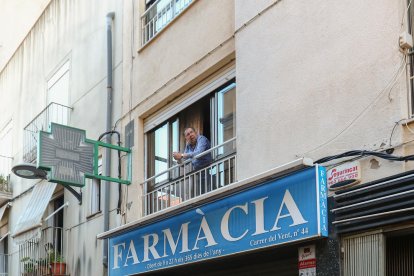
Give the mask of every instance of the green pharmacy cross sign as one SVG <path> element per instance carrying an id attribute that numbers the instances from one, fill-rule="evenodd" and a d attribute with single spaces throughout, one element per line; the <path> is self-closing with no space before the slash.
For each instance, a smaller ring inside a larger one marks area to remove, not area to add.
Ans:
<path id="1" fill-rule="evenodd" d="M 50 128 L 50 132 L 39 131 L 37 166 L 40 169 L 48 171 L 48 181 L 70 186 L 84 187 L 85 183 L 85 178 L 92 178 L 129 185 L 131 182 L 130 164 L 131 166 L 131 150 L 127 148 L 92 140 L 87 139 L 85 131 L 83 130 L 62 125 L 51 123 Z M 128 180 L 99 175 L 98 172 L 98 151 L 99 147 L 104 147 L 128 153 Z"/>

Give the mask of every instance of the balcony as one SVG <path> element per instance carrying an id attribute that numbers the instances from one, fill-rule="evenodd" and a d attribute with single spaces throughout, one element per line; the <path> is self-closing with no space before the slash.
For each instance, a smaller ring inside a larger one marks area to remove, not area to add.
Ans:
<path id="1" fill-rule="evenodd" d="M 194 157 L 196 159 L 208 154 L 212 155 L 214 161 L 209 165 L 197 171 L 192 170 L 191 164 L 191 160 L 187 160 L 181 164 L 176 165 L 145 180 L 143 183 L 145 191 L 143 198 L 144 206 L 144 215 L 150 215 L 180 204 L 191 199 L 199 197 L 210 192 L 231 184 L 237 182 L 236 175 L 236 165 L 237 161 L 236 146 L 236 138 L 233 138 Z M 169 180 L 160 184 L 156 184 L 156 180 L 164 177 L 168 174 Z"/>
<path id="2" fill-rule="evenodd" d="M 158 0 L 145 11 L 141 18 L 142 34 L 142 46 L 149 42 L 152 38 L 171 22 L 175 18 L 183 11 L 188 7 L 193 0 Z"/>
<path id="3" fill-rule="evenodd" d="M 64 125 L 68 125 L 70 114 L 72 108 L 56 103 L 51 103 L 34 118 L 24 129 L 24 139 L 23 158 L 24 162 L 29 163 L 36 163 L 37 157 L 37 147 L 38 131 L 48 131 L 49 125 L 52 122 Z"/>
<path id="4" fill-rule="evenodd" d="M 3 205 L 7 200 L 11 199 L 12 195 L 12 186 L 10 183 L 10 177 L 12 161 L 12 157 L 9 157 L 0 155 L 0 205 Z"/>
<path id="5" fill-rule="evenodd" d="M 9 259 L 9 254 L 4 254 L 0 253 L 0 276 L 8 276 L 8 264 L 10 257 Z"/>
<path id="6" fill-rule="evenodd" d="M 63 251 L 66 240 L 65 237 L 65 231 L 59 227 L 47 227 L 41 231 L 40 238 L 36 238 L 28 240 L 19 246 L 19 257 L 20 263 L 19 270 L 19 275 L 25 276 L 44 275 L 69 275 L 64 260 L 66 260 L 66 256 Z"/>

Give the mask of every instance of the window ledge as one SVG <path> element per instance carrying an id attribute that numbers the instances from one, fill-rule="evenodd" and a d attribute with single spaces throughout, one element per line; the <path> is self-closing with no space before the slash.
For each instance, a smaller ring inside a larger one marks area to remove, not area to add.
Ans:
<path id="1" fill-rule="evenodd" d="M 412 125 L 410 124 L 414 123 L 414 117 L 413 117 L 406 119 L 402 119 L 401 121 L 401 125 Z"/>
<path id="2" fill-rule="evenodd" d="M 91 220 L 95 218 L 96 217 L 97 217 L 102 214 L 102 211 L 100 211 L 102 210 L 98 211 L 87 216 L 86 217 L 87 220 Z"/>

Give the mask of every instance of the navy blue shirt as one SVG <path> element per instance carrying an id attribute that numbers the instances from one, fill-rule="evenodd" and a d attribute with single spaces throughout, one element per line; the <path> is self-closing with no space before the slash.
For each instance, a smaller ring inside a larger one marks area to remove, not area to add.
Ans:
<path id="1" fill-rule="evenodd" d="M 186 145 L 184 153 L 186 154 L 186 159 L 192 158 L 207 150 L 211 148 L 210 142 L 206 137 L 202 135 L 198 135 L 196 144 L 194 147 L 189 144 Z M 197 170 L 206 166 L 210 164 L 212 161 L 211 153 L 208 153 L 196 159 L 192 159 L 193 170 Z"/>

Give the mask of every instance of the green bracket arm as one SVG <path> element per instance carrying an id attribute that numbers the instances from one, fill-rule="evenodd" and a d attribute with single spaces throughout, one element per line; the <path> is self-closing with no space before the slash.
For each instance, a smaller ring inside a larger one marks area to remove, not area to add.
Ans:
<path id="1" fill-rule="evenodd" d="M 85 174 L 85 177 L 104 180 L 105 181 L 114 182 L 122 184 L 130 185 L 132 181 L 132 172 L 131 174 L 132 168 L 132 161 L 131 150 L 132 149 L 106 143 L 100 141 L 88 140 L 86 141 L 94 144 L 94 162 L 93 174 Z M 109 176 L 105 176 L 99 175 L 98 168 L 98 157 L 99 147 L 103 147 L 112 149 L 124 152 L 126 153 L 128 158 L 127 165 L 127 179 L 115 178 Z"/>

